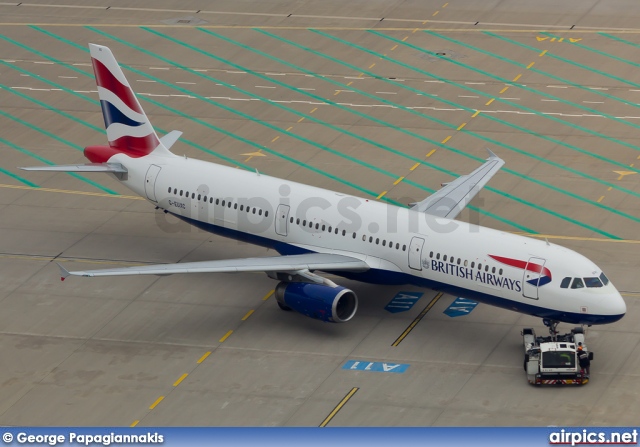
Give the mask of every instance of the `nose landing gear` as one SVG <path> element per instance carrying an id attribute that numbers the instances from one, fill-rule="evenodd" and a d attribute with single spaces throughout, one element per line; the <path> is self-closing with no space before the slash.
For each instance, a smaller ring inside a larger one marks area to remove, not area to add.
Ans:
<path id="1" fill-rule="evenodd" d="M 543 319 L 543 324 L 549 328 L 549 332 L 552 340 L 557 342 L 557 336 L 558 334 L 557 327 L 560 321 L 547 319 Z"/>

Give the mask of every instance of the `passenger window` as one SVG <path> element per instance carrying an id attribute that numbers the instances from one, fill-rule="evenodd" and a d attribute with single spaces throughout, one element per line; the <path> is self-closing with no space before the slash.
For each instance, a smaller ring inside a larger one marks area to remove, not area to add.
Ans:
<path id="1" fill-rule="evenodd" d="M 403 251 L 406 251 L 406 245 L 403 245 L 402 248 Z"/>
<path id="2" fill-rule="evenodd" d="M 489 266 L 487 265 L 485 265 L 485 272 L 488 272 L 489 268 Z"/>
<path id="3" fill-rule="evenodd" d="M 268 211 L 265 211 L 264 215 L 265 213 L 265 217 L 268 217 Z"/>
<path id="4" fill-rule="evenodd" d="M 294 222 L 294 218 L 292 217 L 290 217 L 290 223 L 293 223 Z"/>
<path id="5" fill-rule="evenodd" d="M 302 227 L 306 226 L 306 220 L 303 220 L 302 226 L 304 226 Z"/>
<path id="6" fill-rule="evenodd" d="M 215 202 L 216 205 L 219 205 L 220 201 L 219 199 L 216 199 Z"/>
<path id="7" fill-rule="evenodd" d="M 478 263 L 478 268 L 477 266 L 478 270 L 482 270 L 482 264 L 480 263 Z"/>
<path id="8" fill-rule="evenodd" d="M 222 206 L 224 207 L 226 202 L 225 200 L 222 200 L 221 205 Z"/>
<path id="9" fill-rule="evenodd" d="M 173 188 L 169 187 L 168 189 L 168 193 L 171 193 L 171 189 Z"/>
<path id="10" fill-rule="evenodd" d="M 583 288 L 584 286 L 583 280 L 580 278 L 574 278 L 571 288 L 574 289 Z"/>
<path id="11" fill-rule="evenodd" d="M 201 199 L 201 194 L 197 194 L 199 195 L 196 197 L 198 197 L 198 201 L 202 200 Z"/>
<path id="12" fill-rule="evenodd" d="M 437 253 L 436 255 L 436 259 L 439 260 L 440 258 L 440 253 Z"/>
<path id="13" fill-rule="evenodd" d="M 244 209 L 244 205 L 240 205 L 240 211 L 243 211 Z"/>
<path id="14" fill-rule="evenodd" d="M 357 235 L 355 231 L 353 234 L 353 237 L 355 240 Z"/>
<path id="15" fill-rule="evenodd" d="M 386 240 L 384 240 L 383 239 L 382 244 L 383 247 L 386 246 Z"/>
<path id="16" fill-rule="evenodd" d="M 321 230 L 322 228 L 322 231 L 325 231 L 326 227 L 323 223 Z"/>
<path id="17" fill-rule="evenodd" d="M 492 267 L 492 273 L 495 274 L 496 270 L 496 268 L 494 267 Z"/>
<path id="18" fill-rule="evenodd" d="M 210 197 L 209 199 L 209 203 L 212 204 L 213 202 L 213 197 Z"/>
<path id="19" fill-rule="evenodd" d="M 399 249 L 399 243 L 396 243 L 396 249 Z"/>
<path id="20" fill-rule="evenodd" d="M 329 226 L 327 231 L 330 233 L 332 232 L 332 228 L 333 227 Z"/>
<path id="21" fill-rule="evenodd" d="M 372 243 L 373 241 L 373 239 L 371 235 L 369 238 L 369 242 Z"/>
<path id="22" fill-rule="evenodd" d="M 230 207 L 231 209 L 232 203 L 230 200 L 227 205 L 229 209 Z"/>
<path id="23" fill-rule="evenodd" d="M 262 210 L 260 209 L 258 213 L 261 217 L 262 214 Z"/>
<path id="24" fill-rule="evenodd" d="M 195 199 L 195 193 L 192 193 L 192 199 Z"/>
<path id="25" fill-rule="evenodd" d="M 339 229 L 337 228 L 335 228 L 335 234 L 338 235 L 339 231 Z"/>
<path id="26" fill-rule="evenodd" d="M 319 229 L 319 225 L 317 222 L 315 225 L 315 229 L 318 230 Z"/>
<path id="27" fill-rule="evenodd" d="M 433 258 L 433 251 L 431 251 L 429 257 L 432 258 Z"/>
<path id="28" fill-rule="evenodd" d="M 179 196 L 180 195 L 182 198 L 183 194 L 183 190 L 180 190 Z"/>
<path id="29" fill-rule="evenodd" d="M 445 261 L 446 263 L 447 259 L 447 255 L 444 255 L 443 257 L 443 261 Z"/>
<path id="30" fill-rule="evenodd" d="M 472 261 L 471 264 L 471 268 L 474 268 L 475 264 L 476 263 Z"/>
<path id="31" fill-rule="evenodd" d="M 342 235 L 345 236 L 346 234 L 346 230 L 342 230 Z"/>
<path id="32" fill-rule="evenodd" d="M 560 287 L 563 288 L 568 288 L 571 282 L 572 277 L 565 277 L 561 282 Z"/>
<path id="33" fill-rule="evenodd" d="M 499 275 L 502 275 L 503 273 L 503 269 L 500 269 L 499 271 Z"/>
<path id="34" fill-rule="evenodd" d="M 460 265 L 461 261 L 461 260 L 459 257 L 457 260 L 457 265 Z"/>
<path id="35" fill-rule="evenodd" d="M 464 260 L 464 266 L 467 267 L 468 265 L 468 260 Z"/>
<path id="36" fill-rule="evenodd" d="M 363 234 L 362 239 L 362 240 L 366 242 L 366 235 Z"/>
<path id="37" fill-rule="evenodd" d="M 584 280 L 586 287 L 591 288 L 596 288 L 603 287 L 602 283 L 598 277 L 585 277 Z"/>
<path id="38" fill-rule="evenodd" d="M 238 210 L 236 209 L 238 209 L 238 204 L 236 203 L 234 203 L 234 209 Z"/>
<path id="39" fill-rule="evenodd" d="M 252 214 L 256 214 L 256 210 L 258 210 L 256 208 L 252 208 Z"/>
<path id="40" fill-rule="evenodd" d="M 604 273 L 601 273 L 601 275 L 599 277 L 602 282 L 605 286 L 608 285 L 609 281 L 607 277 L 606 277 Z"/>

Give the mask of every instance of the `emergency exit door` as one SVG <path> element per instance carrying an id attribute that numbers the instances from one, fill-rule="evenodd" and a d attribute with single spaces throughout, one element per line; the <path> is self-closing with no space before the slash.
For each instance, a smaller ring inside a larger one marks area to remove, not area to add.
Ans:
<path id="1" fill-rule="evenodd" d="M 287 236 L 288 232 L 288 219 L 290 207 L 287 205 L 280 204 L 277 208 L 276 214 L 275 225 L 275 229 L 276 233 L 282 236 Z"/>
<path id="2" fill-rule="evenodd" d="M 156 198 L 155 189 L 155 185 L 158 175 L 161 170 L 161 167 L 156 165 L 150 165 L 145 177 L 145 192 L 148 199 L 154 202 L 157 202 Z"/>
<path id="3" fill-rule="evenodd" d="M 417 270 L 422 270 L 422 265 L 421 261 L 422 255 L 422 250 L 425 240 L 419 237 L 413 237 L 410 244 L 409 249 L 409 268 Z"/>

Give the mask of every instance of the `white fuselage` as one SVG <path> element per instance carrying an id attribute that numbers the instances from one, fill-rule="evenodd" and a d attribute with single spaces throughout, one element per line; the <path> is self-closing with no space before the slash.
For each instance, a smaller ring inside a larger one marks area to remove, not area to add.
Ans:
<path id="1" fill-rule="evenodd" d="M 285 255 L 310 252 L 342 254 L 363 260 L 371 267 L 370 271 L 358 274 L 345 272 L 342 276 L 380 284 L 415 284 L 540 317 L 580 324 L 608 323 L 620 319 L 626 311 L 624 301 L 611 283 L 595 288 L 560 288 L 560 281 L 566 277 L 598 277 L 602 272 L 594 263 L 578 253 L 554 244 L 458 221 L 436 217 L 400 207 L 194 159 L 151 156 L 135 159 L 119 153 L 109 161 L 122 163 L 129 171 L 124 184 L 159 207 L 203 229 L 229 237 L 273 248 Z M 530 262 L 545 268 L 551 282 L 536 281 L 544 275 L 523 267 Z M 510 259 L 512 266 L 491 258 Z"/>

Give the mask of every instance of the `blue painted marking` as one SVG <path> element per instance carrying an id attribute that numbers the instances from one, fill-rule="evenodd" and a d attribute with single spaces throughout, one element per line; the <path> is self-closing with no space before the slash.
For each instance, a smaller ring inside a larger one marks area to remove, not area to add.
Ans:
<path id="1" fill-rule="evenodd" d="M 383 372 L 396 373 L 403 373 L 407 370 L 410 365 L 408 364 L 402 364 L 382 362 L 375 362 L 363 361 L 349 360 L 343 365 L 342 369 L 350 370 L 365 371 Z"/>
<path id="2" fill-rule="evenodd" d="M 451 317 L 457 317 L 467 315 L 478 305 L 478 302 L 464 298 L 458 297 L 443 313 Z"/>
<path id="3" fill-rule="evenodd" d="M 385 308 L 389 312 L 394 313 L 403 312 L 407 311 L 412 308 L 415 303 L 420 299 L 423 294 L 422 292 L 405 292 L 401 291 L 389 302 Z"/>

